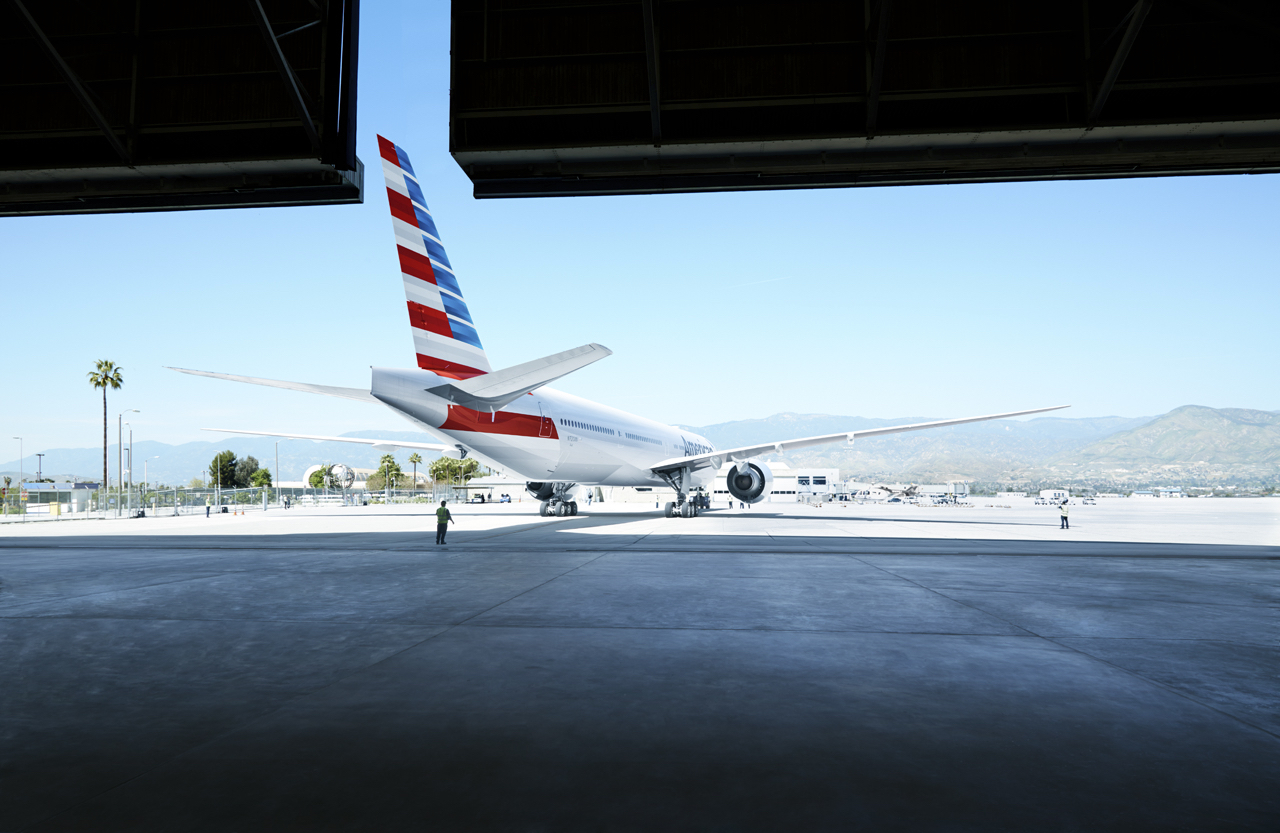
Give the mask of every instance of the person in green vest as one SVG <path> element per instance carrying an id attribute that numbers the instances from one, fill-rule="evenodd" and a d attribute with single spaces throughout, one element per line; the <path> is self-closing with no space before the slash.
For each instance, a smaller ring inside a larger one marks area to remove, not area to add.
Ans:
<path id="1" fill-rule="evenodd" d="M 1069 529 L 1068 511 L 1067 500 L 1064 499 L 1060 506 L 1060 516 L 1061 520 L 1060 529 Z"/>
<path id="2" fill-rule="evenodd" d="M 444 545 L 448 522 L 454 522 L 447 507 L 447 501 L 442 500 L 440 506 L 436 511 L 437 522 L 436 545 Z"/>

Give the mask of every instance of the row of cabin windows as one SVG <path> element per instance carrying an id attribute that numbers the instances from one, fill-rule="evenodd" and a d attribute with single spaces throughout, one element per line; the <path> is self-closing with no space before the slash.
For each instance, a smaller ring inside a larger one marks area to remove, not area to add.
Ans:
<path id="1" fill-rule="evenodd" d="M 579 429 L 592 431 L 612 436 L 616 436 L 620 433 L 610 428 L 598 426 L 591 424 L 575 420 L 566 419 L 561 421 L 563 425 Z M 660 440 L 625 432 L 621 432 L 621 434 L 627 438 L 635 441 L 648 443 L 656 445 L 663 445 Z"/>
<path id="2" fill-rule="evenodd" d="M 618 434 L 612 429 L 598 426 L 573 420 L 562 420 L 565 425 L 583 430 L 587 430 L 610 435 Z"/>

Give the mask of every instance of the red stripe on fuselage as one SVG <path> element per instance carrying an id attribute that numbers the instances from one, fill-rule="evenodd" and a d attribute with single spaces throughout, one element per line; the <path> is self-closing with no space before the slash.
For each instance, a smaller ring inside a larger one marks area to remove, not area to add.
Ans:
<path id="1" fill-rule="evenodd" d="M 406 222 L 412 226 L 417 227 L 417 221 L 411 201 L 408 197 L 399 193 L 391 188 L 387 188 L 390 209 L 393 216 Z"/>
<path id="2" fill-rule="evenodd" d="M 412 301 L 407 302 L 410 320 L 413 327 L 447 337 L 453 337 L 447 316 L 444 312 L 430 308 Z"/>
<path id="3" fill-rule="evenodd" d="M 445 377 L 457 379 L 465 379 L 487 374 L 489 372 L 457 363 L 418 353 L 417 358 L 418 366 L 422 369 L 430 371 Z"/>
<path id="4" fill-rule="evenodd" d="M 559 439 L 553 419 L 538 416 L 500 411 L 495 413 L 481 412 L 450 404 L 447 421 L 439 428 L 445 431 L 468 431 L 481 433 L 533 437 L 540 437 L 545 421 L 548 432 L 547 439 Z"/>
<path id="5" fill-rule="evenodd" d="M 402 272 L 436 285 L 434 273 L 429 259 L 402 246 L 397 245 L 398 253 Z"/>
<path id="6" fill-rule="evenodd" d="M 382 158 L 393 163 L 398 168 L 400 164 L 394 143 L 393 143 L 379 135 L 377 137 L 380 154 Z"/>

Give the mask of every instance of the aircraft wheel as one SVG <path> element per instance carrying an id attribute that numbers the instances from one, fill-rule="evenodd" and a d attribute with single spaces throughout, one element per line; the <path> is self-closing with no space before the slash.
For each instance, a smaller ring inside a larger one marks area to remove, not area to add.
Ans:
<path id="1" fill-rule="evenodd" d="M 679 509 L 679 513 L 680 517 L 684 518 L 688 518 L 691 516 L 690 513 L 691 505 L 687 502 L 680 505 Z"/>
<path id="2" fill-rule="evenodd" d="M 676 516 L 676 504 L 673 502 L 668 502 L 665 507 L 664 516 L 670 518 Z"/>
<path id="3" fill-rule="evenodd" d="M 540 508 L 539 512 L 542 517 L 546 517 L 551 515 L 550 506 L 549 501 L 542 501 L 540 504 Z"/>
<path id="4" fill-rule="evenodd" d="M 571 515 L 578 515 L 578 505 L 575 501 L 568 503 L 569 513 Z"/>

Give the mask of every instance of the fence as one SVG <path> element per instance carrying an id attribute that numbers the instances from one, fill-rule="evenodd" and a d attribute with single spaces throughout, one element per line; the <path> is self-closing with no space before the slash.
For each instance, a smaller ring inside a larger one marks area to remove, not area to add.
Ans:
<path id="1" fill-rule="evenodd" d="M 7 489 L 0 502 L 0 522 L 54 521 L 80 519 L 105 520 L 142 517 L 168 517 L 209 512 L 263 510 L 271 506 L 280 506 L 287 497 L 291 505 L 308 506 L 357 506 L 382 504 L 437 503 L 442 499 L 457 502 L 466 500 L 464 491 L 437 484 L 430 489 L 392 489 L 389 495 L 385 490 L 373 492 L 362 489 L 347 489 L 254 487 L 241 489 L 196 488 L 146 489 L 137 486 L 105 489 L 75 489 L 33 488 L 27 490 L 17 487 Z"/>

